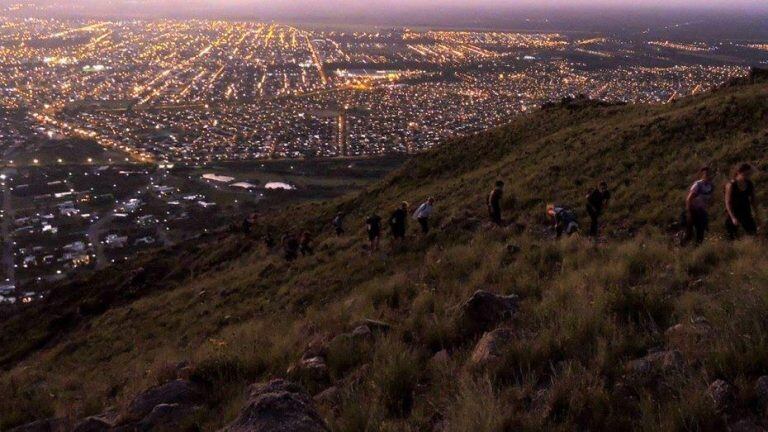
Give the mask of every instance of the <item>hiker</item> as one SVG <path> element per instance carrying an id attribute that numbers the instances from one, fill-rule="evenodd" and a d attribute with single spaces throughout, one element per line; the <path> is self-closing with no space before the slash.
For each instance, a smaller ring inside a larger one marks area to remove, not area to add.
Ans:
<path id="1" fill-rule="evenodd" d="M 265 233 L 263 237 L 264 243 L 268 250 L 269 249 L 273 249 L 276 245 L 275 239 L 274 238 L 271 233 L 271 229 L 268 228 Z"/>
<path id="2" fill-rule="evenodd" d="M 708 209 L 711 204 L 714 193 L 714 185 L 711 180 L 711 172 L 709 167 L 702 167 L 699 171 L 699 177 L 690 188 L 685 202 L 684 223 L 686 229 L 682 244 L 685 245 L 695 236 L 696 244 L 701 244 L 704 239 L 705 233 L 708 229 Z"/>
<path id="3" fill-rule="evenodd" d="M 407 228 L 408 202 L 402 202 L 400 206 L 392 213 L 389 222 L 390 229 L 393 237 L 396 241 L 401 241 L 405 239 Z"/>
<path id="4" fill-rule="evenodd" d="M 414 213 L 413 216 L 418 222 L 421 228 L 422 234 L 427 234 L 429 231 L 429 218 L 433 212 L 434 198 L 430 197 L 425 202 L 420 205 Z"/>
<path id="5" fill-rule="evenodd" d="M 487 203 L 488 208 L 490 217 L 492 222 L 498 225 L 502 225 L 501 200 L 503 195 L 503 191 L 504 183 L 501 181 L 496 181 L 495 186 L 488 196 Z"/>
<path id="6" fill-rule="evenodd" d="M 335 216 L 332 222 L 332 224 L 335 230 L 336 236 L 340 236 L 345 232 L 343 226 L 344 218 L 344 214 L 340 212 L 338 212 Z"/>
<path id="7" fill-rule="evenodd" d="M 589 236 L 594 237 L 598 237 L 599 225 L 599 219 L 602 214 L 604 209 L 607 205 L 611 195 L 606 182 L 603 181 L 599 183 L 598 187 L 591 190 L 586 197 L 587 202 L 586 206 L 587 212 L 590 218 L 590 223 Z"/>
<path id="8" fill-rule="evenodd" d="M 310 233 L 304 230 L 301 235 L 299 241 L 299 250 L 302 255 L 303 256 L 313 255 L 313 249 L 311 243 L 312 239 Z"/>
<path id="9" fill-rule="evenodd" d="M 370 251 L 373 252 L 378 250 L 381 233 L 381 218 L 375 211 L 372 215 L 367 218 L 366 223 L 366 227 L 369 241 L 370 245 Z"/>
<path id="10" fill-rule="evenodd" d="M 751 180 L 753 169 L 750 164 L 744 163 L 737 168 L 732 180 L 726 185 L 725 192 L 725 204 L 727 213 L 726 228 L 729 238 L 733 240 L 737 238 L 741 227 L 748 236 L 756 236 L 758 227 L 756 222 L 758 210 L 755 197 L 754 186 Z"/>
<path id="11" fill-rule="evenodd" d="M 547 216 L 554 222 L 554 226 L 558 240 L 562 235 L 564 233 L 570 236 L 578 232 L 579 228 L 576 214 L 569 208 L 562 206 L 557 206 L 553 204 L 549 204 L 547 207 Z"/>
<path id="12" fill-rule="evenodd" d="M 251 234 L 252 223 L 250 215 L 249 217 L 244 218 L 243 222 L 242 223 L 242 232 L 247 235 Z"/>
<path id="13" fill-rule="evenodd" d="M 243 221 L 242 226 L 243 233 L 247 235 L 251 233 L 252 228 L 255 224 L 257 219 L 257 215 L 256 213 L 252 213 L 246 217 Z"/>
<path id="14" fill-rule="evenodd" d="M 282 238 L 281 242 L 284 250 L 284 256 L 285 260 L 289 262 L 294 261 L 298 257 L 299 241 L 295 235 L 291 234 L 285 234 Z"/>

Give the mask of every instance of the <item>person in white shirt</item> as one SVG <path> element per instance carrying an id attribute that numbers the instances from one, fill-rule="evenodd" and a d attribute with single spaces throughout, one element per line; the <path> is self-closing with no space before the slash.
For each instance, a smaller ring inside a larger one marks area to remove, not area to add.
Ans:
<path id="1" fill-rule="evenodd" d="M 429 218 L 433 212 L 434 198 L 430 197 L 430 198 L 419 206 L 414 213 L 413 216 L 418 222 L 421 228 L 422 234 L 427 234 L 429 231 Z"/>

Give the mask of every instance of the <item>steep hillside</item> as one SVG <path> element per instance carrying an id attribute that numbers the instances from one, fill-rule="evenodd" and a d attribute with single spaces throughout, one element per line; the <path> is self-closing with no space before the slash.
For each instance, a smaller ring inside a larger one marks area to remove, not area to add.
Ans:
<path id="1" fill-rule="evenodd" d="M 768 390 L 768 355 L 768 272 L 765 239 L 728 242 L 722 239 L 721 196 L 716 200 L 711 238 L 700 248 L 677 248 L 670 227 L 681 211 L 685 191 L 700 165 L 714 166 L 720 186 L 734 163 L 750 160 L 761 170 L 755 180 L 760 200 L 768 197 L 768 82 L 758 74 L 708 94 L 687 98 L 665 106 L 611 105 L 578 99 L 555 104 L 512 120 L 508 126 L 453 142 L 413 159 L 391 177 L 360 194 L 323 204 L 309 204 L 262 216 L 255 233 L 308 230 L 316 234 L 314 255 L 287 264 L 277 251 L 268 251 L 256 234 L 220 233 L 191 244 L 141 256 L 133 262 L 54 289 L 47 299 L 2 319 L 0 337 L 0 430 L 37 419 L 66 417 L 64 423 L 113 409 L 127 425 L 137 414 L 135 397 L 149 387 L 182 377 L 201 389 L 194 406 L 171 430 L 217 430 L 237 419 L 249 384 L 282 377 L 301 384 L 314 399 L 322 420 L 334 431 L 660 430 L 721 430 L 738 422 L 757 427 L 764 420 Z M 581 211 L 586 189 L 605 179 L 615 193 L 605 218 L 607 238 L 596 244 L 580 237 L 555 241 L 543 217 L 546 202 L 566 203 Z M 407 244 L 395 247 L 385 240 L 382 251 L 371 255 L 364 249 L 363 219 L 375 209 L 386 217 L 402 199 L 416 204 L 428 196 L 436 197 L 435 230 L 423 237 L 411 225 Z M 497 178 L 507 182 L 504 208 L 518 223 L 502 229 L 486 223 L 484 199 Z M 338 210 L 347 213 L 347 234 L 334 237 L 329 222 Z"/>

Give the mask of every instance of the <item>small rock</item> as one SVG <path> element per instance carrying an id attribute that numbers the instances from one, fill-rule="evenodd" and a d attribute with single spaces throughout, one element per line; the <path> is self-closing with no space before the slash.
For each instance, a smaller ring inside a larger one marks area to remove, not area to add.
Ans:
<path id="1" fill-rule="evenodd" d="M 756 380 L 754 386 L 754 390 L 755 394 L 763 404 L 768 403 L 768 375 L 763 375 Z"/>
<path id="2" fill-rule="evenodd" d="M 653 372 L 664 373 L 681 370 L 684 364 L 682 354 L 676 350 L 670 350 L 666 351 L 661 351 L 652 353 L 642 358 L 633 360 L 629 362 L 625 365 L 625 369 L 628 373 L 640 375 L 643 374 L 649 374 Z"/>
<path id="3" fill-rule="evenodd" d="M 444 349 L 439 351 L 431 358 L 431 362 L 436 365 L 444 365 L 450 362 L 451 357 L 447 350 Z"/>
<path id="4" fill-rule="evenodd" d="M 713 329 L 709 324 L 704 321 L 692 321 L 674 325 L 665 331 L 665 336 L 668 346 L 686 353 L 689 357 L 698 358 L 706 354 L 710 346 L 708 342 L 714 335 Z"/>
<path id="5" fill-rule="evenodd" d="M 130 404 L 125 417 L 123 420 L 138 420 L 143 418 L 151 412 L 157 405 L 164 404 L 172 404 L 193 405 L 201 402 L 204 398 L 204 394 L 198 385 L 186 380 L 175 380 L 165 384 L 151 388 L 135 397 Z"/>
<path id="6" fill-rule="evenodd" d="M 325 360 L 321 357 L 311 357 L 313 358 L 302 359 L 295 365 L 288 369 L 287 374 L 295 379 L 305 379 L 317 385 L 322 385 L 330 383 L 330 375 Z"/>
<path id="7" fill-rule="evenodd" d="M 336 405 L 341 397 L 341 393 L 338 387 L 332 386 L 319 393 L 314 397 L 314 401 L 319 404 L 330 405 Z"/>
<path id="8" fill-rule="evenodd" d="M 284 380 L 274 380 L 268 383 L 252 385 L 249 400 L 235 421 L 220 431 L 222 432 L 327 432 L 328 428 L 314 407 L 309 396 L 300 386 Z"/>
<path id="9" fill-rule="evenodd" d="M 514 295 L 504 296 L 480 290 L 476 292 L 461 306 L 460 315 L 460 326 L 473 334 L 489 330 L 494 326 L 506 319 L 511 318 L 517 309 L 518 298 Z"/>
<path id="10" fill-rule="evenodd" d="M 723 380 L 719 379 L 710 384 L 708 389 L 708 393 L 712 400 L 717 411 L 725 411 L 732 407 L 736 399 L 736 390 L 734 386 Z"/>
<path id="11" fill-rule="evenodd" d="M 302 356 L 302 359 L 305 359 L 317 357 L 325 358 L 327 355 L 328 346 L 327 348 L 327 339 L 322 337 L 318 337 L 309 343 Z"/>
<path id="12" fill-rule="evenodd" d="M 486 365 L 500 359 L 503 353 L 503 349 L 512 341 L 514 334 L 511 329 L 501 328 L 484 334 L 480 340 L 476 345 L 471 356 L 470 361 L 474 366 Z"/>

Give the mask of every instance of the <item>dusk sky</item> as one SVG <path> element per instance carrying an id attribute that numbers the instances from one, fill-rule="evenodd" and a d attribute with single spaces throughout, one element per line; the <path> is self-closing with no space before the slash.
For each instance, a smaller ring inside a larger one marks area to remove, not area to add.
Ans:
<path id="1" fill-rule="evenodd" d="M 679 9 L 683 8 L 698 9 L 722 9 L 736 12 L 750 10 L 768 10 L 768 1 L 762 0 L 578 0 L 476 0 L 472 1 L 460 0 L 319 0 L 313 1 L 299 0 L 118 0 L 54 0 L 54 3 L 65 5 L 82 2 L 107 8 L 114 8 L 117 3 L 132 7 L 145 7 L 163 9 L 183 7 L 214 10 L 257 9 L 264 12 L 283 13 L 323 13 L 336 11 L 359 12 L 363 13 L 375 10 L 404 11 L 411 9 L 439 8 L 464 9 L 481 8 L 554 10 L 559 9 L 576 9 L 586 7 L 600 7 L 646 9 Z"/>

